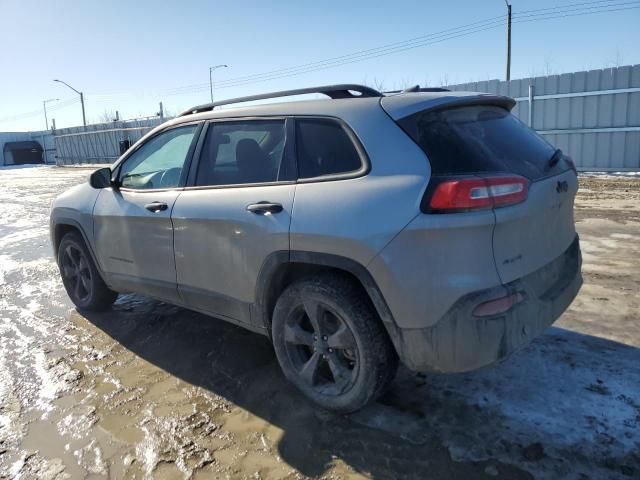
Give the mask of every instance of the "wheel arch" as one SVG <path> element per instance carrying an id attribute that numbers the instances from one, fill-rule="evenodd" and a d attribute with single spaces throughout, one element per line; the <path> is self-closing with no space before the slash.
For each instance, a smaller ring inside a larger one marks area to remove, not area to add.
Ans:
<path id="1" fill-rule="evenodd" d="M 67 233 L 76 232 L 80 234 L 91 256 L 94 263 L 103 279 L 104 275 L 91 244 L 84 230 L 79 222 L 71 218 L 59 218 L 52 224 L 51 233 L 51 238 L 54 255 L 57 262 L 59 245 L 62 239 Z"/>
<path id="2" fill-rule="evenodd" d="M 313 252 L 299 251 L 279 251 L 271 254 L 264 262 L 258 276 L 256 288 L 256 296 L 252 314 L 256 319 L 256 323 L 271 337 L 271 326 L 272 316 L 278 297 L 286 287 L 299 278 L 317 273 L 335 272 L 346 276 L 361 288 L 371 302 L 396 348 L 399 337 L 396 324 L 391 312 L 377 284 L 367 269 L 359 263 L 351 259 L 337 255 Z"/>

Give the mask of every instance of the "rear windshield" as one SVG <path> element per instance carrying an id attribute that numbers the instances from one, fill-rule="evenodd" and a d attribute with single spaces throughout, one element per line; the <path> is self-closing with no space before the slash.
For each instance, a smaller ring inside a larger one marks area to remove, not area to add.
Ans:
<path id="1" fill-rule="evenodd" d="M 497 106 L 482 105 L 461 107 L 444 110 L 419 112 L 399 121 L 400 126 L 408 133 L 427 155 L 434 175 L 441 175 L 495 172 L 503 172 L 521 175 L 532 180 L 542 177 L 549 159 L 553 156 L 555 148 L 535 132 L 506 110 Z"/>

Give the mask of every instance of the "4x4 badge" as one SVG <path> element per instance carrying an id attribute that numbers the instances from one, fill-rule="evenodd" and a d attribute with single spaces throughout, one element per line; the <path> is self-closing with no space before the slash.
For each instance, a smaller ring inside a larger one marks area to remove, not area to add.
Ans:
<path id="1" fill-rule="evenodd" d="M 569 191 L 568 190 L 568 182 L 566 181 L 558 181 L 557 184 L 556 189 L 557 193 L 561 193 Z"/>

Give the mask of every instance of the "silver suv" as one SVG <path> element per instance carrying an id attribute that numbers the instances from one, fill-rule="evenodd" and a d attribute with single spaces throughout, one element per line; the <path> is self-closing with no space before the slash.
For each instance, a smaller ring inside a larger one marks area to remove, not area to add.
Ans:
<path id="1" fill-rule="evenodd" d="M 573 204 L 578 185 L 574 162 L 509 113 L 515 101 L 503 96 L 415 88 L 387 95 L 359 85 L 337 85 L 248 97 L 195 107 L 148 133 L 112 166 L 92 173 L 89 183 L 73 188 L 55 199 L 51 214 L 51 237 L 64 286 L 78 309 L 97 310 L 109 308 L 120 292 L 137 292 L 223 319 L 270 337 L 285 376 L 313 401 L 339 413 L 357 410 L 381 394 L 393 379 L 399 360 L 414 371 L 460 372 L 475 369 L 501 360 L 542 332 L 567 308 L 581 287 L 581 255 L 573 217 Z M 224 109 L 220 105 L 318 92 L 331 98 Z"/>

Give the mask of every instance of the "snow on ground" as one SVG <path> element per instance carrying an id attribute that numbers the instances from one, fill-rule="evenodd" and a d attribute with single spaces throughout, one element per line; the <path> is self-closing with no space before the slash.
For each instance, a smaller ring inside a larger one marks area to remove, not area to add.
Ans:
<path id="1" fill-rule="evenodd" d="M 428 376 L 422 379 L 410 374 L 401 375 L 385 406 L 378 405 L 373 408 L 374 415 L 364 412 L 356 415 L 356 419 L 367 425 L 388 428 L 413 441 L 424 441 L 423 436 L 437 434 L 446 439 L 446 444 L 455 460 L 479 461 L 496 458 L 503 462 L 521 464 L 539 479 L 592 477 L 597 471 L 595 478 L 624 478 L 625 465 L 628 469 L 640 451 L 640 349 L 633 347 L 559 328 L 552 328 L 528 348 L 495 367 L 465 374 Z M 608 462 L 618 467 L 618 472 L 612 471 Z M 413 423 L 405 418 L 412 411 Z M 429 399 L 416 404 L 415 398 Z"/>
<path id="2" fill-rule="evenodd" d="M 376 404 L 346 419 L 320 411 L 296 394 L 284 380 L 266 339 L 221 322 L 134 295 L 122 296 L 113 310 L 100 317 L 65 314 L 69 307 L 51 253 L 47 229 L 49 201 L 62 190 L 85 179 L 90 170 L 43 166 L 0 171 L 0 398 L 0 478 L 54 478 L 95 476 L 177 478 L 201 472 L 203 477 L 260 478 L 452 478 L 518 478 L 555 479 L 640 479 L 640 337 L 637 293 L 640 289 L 640 232 L 636 180 L 585 174 L 577 210 L 578 227 L 583 244 L 585 285 L 573 305 L 554 328 L 498 366 L 471 373 L 451 375 L 420 375 L 401 369 L 389 393 Z"/>
<path id="3" fill-rule="evenodd" d="M 580 176 L 591 177 L 635 177 L 640 178 L 640 170 L 636 171 L 621 171 L 617 172 L 609 171 L 604 171 L 600 172 L 596 171 L 580 171 L 579 174 Z"/>

